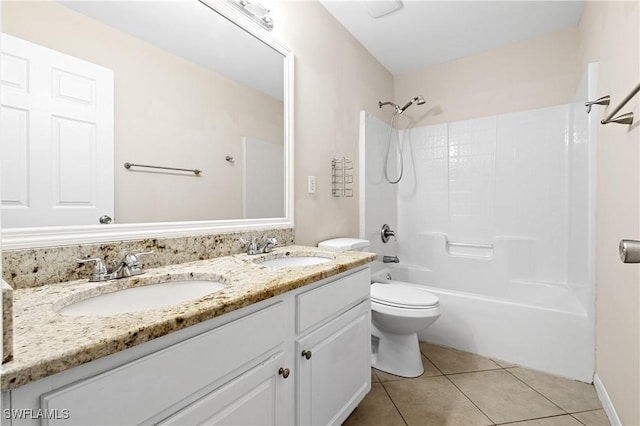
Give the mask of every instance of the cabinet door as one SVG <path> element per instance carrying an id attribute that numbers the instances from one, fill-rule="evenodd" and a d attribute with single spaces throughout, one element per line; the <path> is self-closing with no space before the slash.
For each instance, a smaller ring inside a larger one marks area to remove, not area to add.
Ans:
<path id="1" fill-rule="evenodd" d="M 297 424 L 309 425 L 341 424 L 370 390 L 370 303 L 368 299 L 319 329 L 298 340 L 296 345 L 297 353 Z"/>
<path id="2" fill-rule="evenodd" d="M 274 425 L 287 423 L 287 407 L 285 395 L 285 378 L 278 371 L 284 367 L 284 353 L 280 352 L 242 375 L 198 400 L 159 424 L 164 425 Z"/>

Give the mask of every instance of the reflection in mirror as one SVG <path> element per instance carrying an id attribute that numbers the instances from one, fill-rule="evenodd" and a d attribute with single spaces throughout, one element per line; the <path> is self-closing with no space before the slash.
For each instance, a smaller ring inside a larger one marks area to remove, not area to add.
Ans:
<path id="1" fill-rule="evenodd" d="M 282 218 L 286 216 L 284 66 L 283 55 L 196 0 L 192 1 L 2 1 L 2 142 L 0 156 L 2 175 L 2 228 L 96 225 L 111 220 L 112 224 L 225 220 L 248 218 Z M 124 167 L 125 162 L 173 168 L 198 169 L 201 173 L 160 168 Z"/>

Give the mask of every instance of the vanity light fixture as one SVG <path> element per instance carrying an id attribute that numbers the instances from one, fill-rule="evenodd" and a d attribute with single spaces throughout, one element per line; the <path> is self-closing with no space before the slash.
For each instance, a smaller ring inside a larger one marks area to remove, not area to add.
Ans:
<path id="1" fill-rule="evenodd" d="M 253 3 L 247 0 L 240 0 L 236 1 L 232 0 L 230 2 L 248 16 L 265 28 L 266 30 L 271 31 L 274 25 L 273 19 L 269 16 L 270 10 L 265 7 L 259 3 Z"/>

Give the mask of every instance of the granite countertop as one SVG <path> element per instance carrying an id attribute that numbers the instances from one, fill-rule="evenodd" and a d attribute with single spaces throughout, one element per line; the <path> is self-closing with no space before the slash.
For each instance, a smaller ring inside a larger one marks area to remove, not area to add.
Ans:
<path id="1" fill-rule="evenodd" d="M 13 360 L 1 366 L 1 390 L 12 389 L 137 345 L 255 303 L 368 263 L 375 259 L 375 254 L 360 252 L 329 251 L 316 248 L 299 246 L 285 246 L 271 253 L 253 256 L 243 254 L 150 269 L 145 274 L 130 278 L 90 284 L 86 279 L 17 290 L 13 290 Z M 57 313 L 60 308 L 85 298 L 129 287 L 185 279 L 200 279 L 215 280 L 228 284 L 223 289 L 209 295 L 182 303 L 151 310 L 103 317 L 87 316 L 64 316 Z M 334 261 L 315 265 L 290 268 L 273 268 L 258 264 L 256 260 L 305 255 L 328 257 Z"/>

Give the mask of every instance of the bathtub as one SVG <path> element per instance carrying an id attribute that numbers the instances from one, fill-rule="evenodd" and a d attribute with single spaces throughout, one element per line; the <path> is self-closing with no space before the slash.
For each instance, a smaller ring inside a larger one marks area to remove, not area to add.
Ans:
<path id="1" fill-rule="evenodd" d="M 437 283 L 430 270 L 400 264 L 391 266 L 379 264 L 373 268 L 372 281 L 386 283 L 394 282 L 411 285 L 429 291 L 439 297 L 443 315 L 433 324 L 418 335 L 420 340 L 443 345 L 546 372 L 590 383 L 593 378 L 593 325 L 579 293 L 570 287 L 565 287 L 520 281 L 511 281 L 502 286 L 500 297 L 448 289 L 446 283 Z"/>

